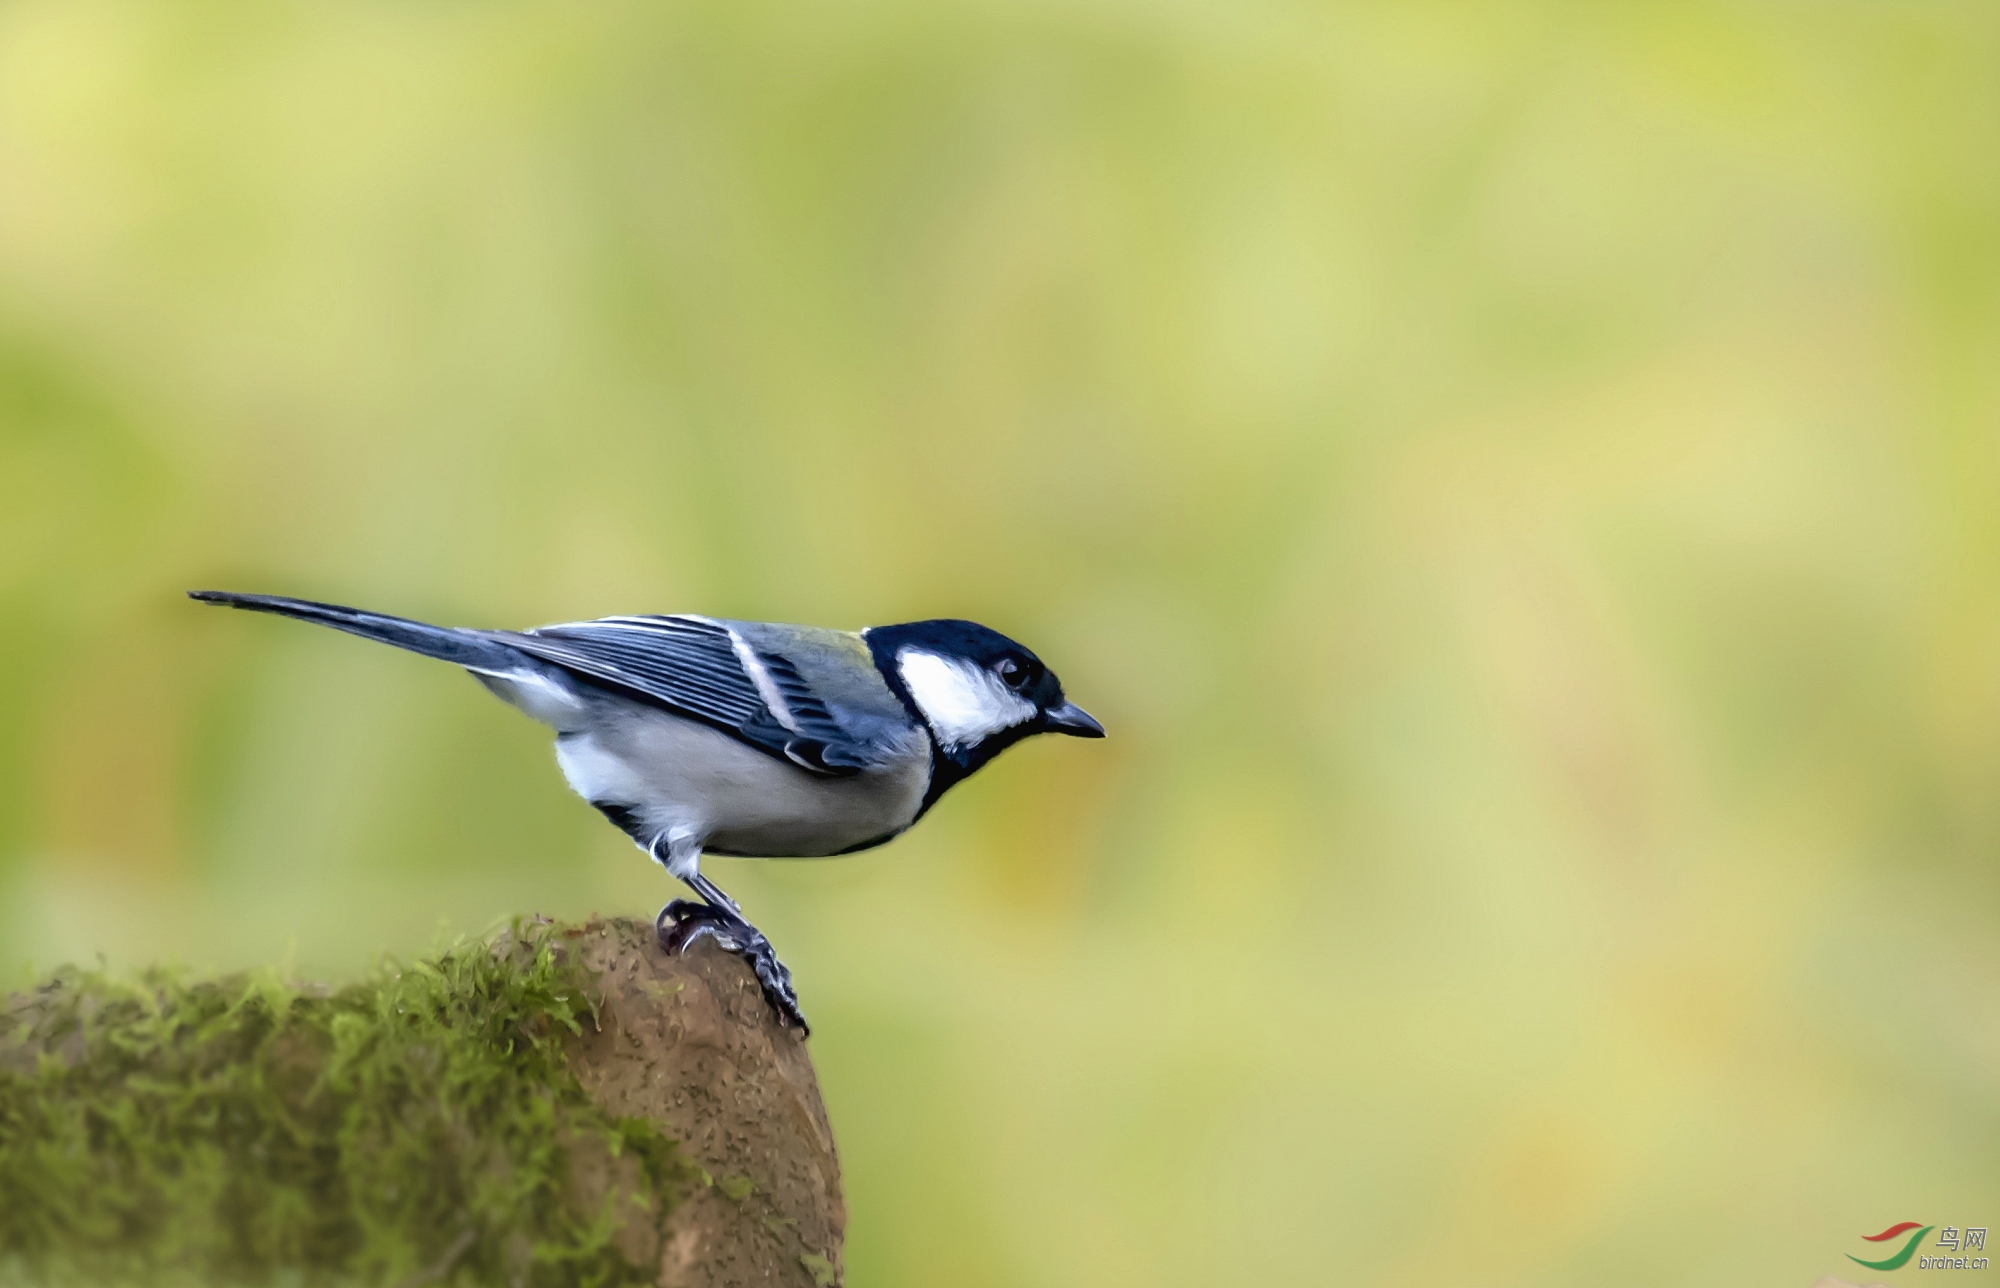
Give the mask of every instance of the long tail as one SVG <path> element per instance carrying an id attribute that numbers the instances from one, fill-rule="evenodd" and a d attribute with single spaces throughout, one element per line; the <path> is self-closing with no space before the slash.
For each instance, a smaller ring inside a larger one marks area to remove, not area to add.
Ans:
<path id="1" fill-rule="evenodd" d="M 350 608 L 294 598 L 216 591 L 189 591 L 189 597 L 198 601 L 281 615 L 306 620 L 414 652 L 484 672 L 501 673 L 543 670 L 534 660 L 503 643 L 470 630 L 438 627 L 414 621 Z"/>

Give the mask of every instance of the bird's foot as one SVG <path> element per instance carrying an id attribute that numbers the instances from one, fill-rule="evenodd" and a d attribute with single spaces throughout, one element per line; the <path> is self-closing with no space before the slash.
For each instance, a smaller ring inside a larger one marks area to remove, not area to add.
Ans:
<path id="1" fill-rule="evenodd" d="M 810 1028 L 800 1008 L 788 969 L 777 957 L 767 938 L 738 913 L 706 903 L 677 899 L 664 906 L 655 922 L 661 948 L 671 955 L 680 955 L 693 943 L 704 937 L 712 939 L 718 946 L 745 959 L 753 969 L 765 995 L 783 1022 L 795 1026 L 809 1037 Z"/>

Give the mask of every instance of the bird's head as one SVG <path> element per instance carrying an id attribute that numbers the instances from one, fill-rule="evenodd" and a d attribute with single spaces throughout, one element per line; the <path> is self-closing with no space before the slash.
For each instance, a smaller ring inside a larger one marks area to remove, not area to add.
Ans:
<path id="1" fill-rule="evenodd" d="M 894 691 L 928 727 L 940 752 L 967 774 L 1022 738 L 1042 732 L 1100 739 L 1106 731 L 1088 713 L 1066 699 L 1059 679 L 1032 651 L 995 631 L 967 620 L 942 619 L 871 628 L 863 633 L 879 669 Z"/>

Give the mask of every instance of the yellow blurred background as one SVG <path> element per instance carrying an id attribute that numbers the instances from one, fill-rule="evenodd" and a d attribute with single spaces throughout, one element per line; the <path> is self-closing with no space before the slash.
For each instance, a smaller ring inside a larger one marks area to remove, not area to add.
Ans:
<path id="1" fill-rule="evenodd" d="M 67 958 L 346 973 L 516 912 L 648 914 L 677 890 L 560 782 L 546 734 L 443 666 L 303 625 L 195 607 L 190 586 L 300 594 L 457 624 L 511 626 L 619 612 L 682 611 L 839 625 L 967 615 L 1025 640 L 1112 731 L 1103 744 L 1044 738 L 1004 756 L 895 845 L 837 863 L 711 863 L 796 971 L 847 1173 L 855 1286 L 1810 1284 L 1891 1221 L 2000 1225 L 2000 8 L 1982 3 L 1313 4 L 866 0 L 857 4 L 9 0 L 0 12 L 0 958 L 10 985 Z"/>

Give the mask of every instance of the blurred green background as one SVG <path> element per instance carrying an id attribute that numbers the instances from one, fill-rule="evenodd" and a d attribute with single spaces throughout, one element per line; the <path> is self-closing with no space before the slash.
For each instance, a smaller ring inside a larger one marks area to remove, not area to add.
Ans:
<path id="1" fill-rule="evenodd" d="M 847 1171 L 854 1285 L 1806 1285 L 1893 1220 L 2000 1226 L 2000 11 L 1982 3 L 1355 4 L 1201 3 L 6 3 L 0 5 L 0 948 L 9 984 L 64 959 L 269 963 L 335 976 L 519 911 L 649 913 L 676 890 L 560 782 L 545 734 L 445 667 L 320 630 L 192 606 L 189 586 L 287 592 L 474 626 L 668 610 L 841 625 L 963 614 L 1027 640 L 1113 732 L 1103 744 L 1044 738 L 1004 757 L 893 846 L 836 863 L 712 863 L 797 971 Z"/>

